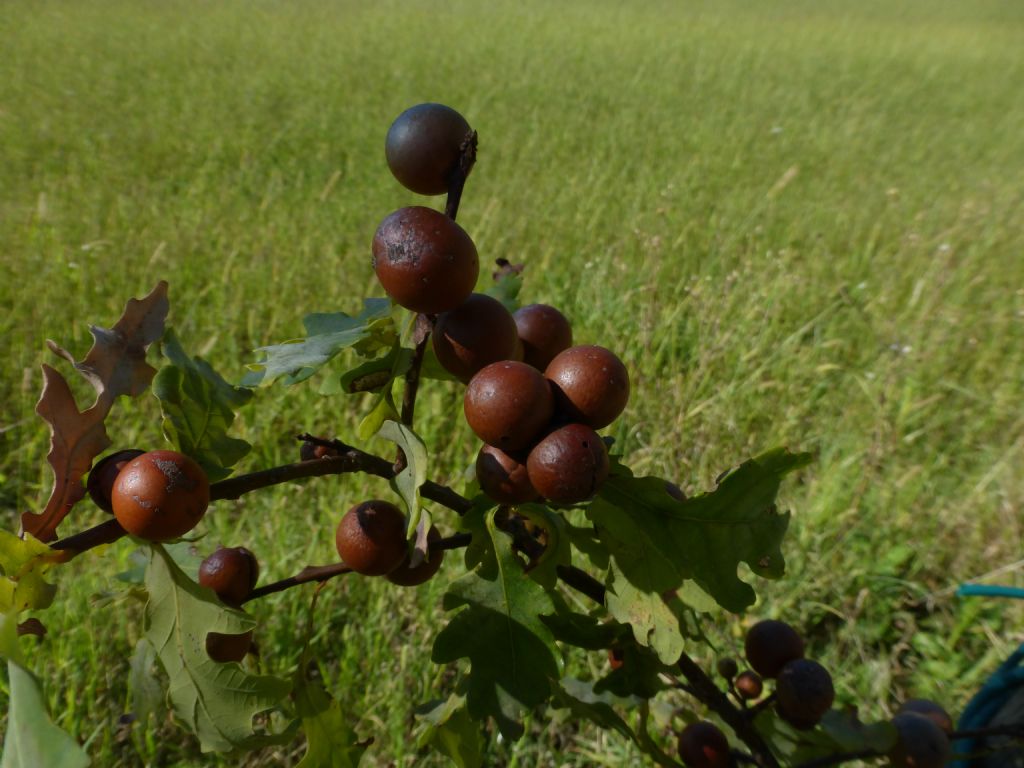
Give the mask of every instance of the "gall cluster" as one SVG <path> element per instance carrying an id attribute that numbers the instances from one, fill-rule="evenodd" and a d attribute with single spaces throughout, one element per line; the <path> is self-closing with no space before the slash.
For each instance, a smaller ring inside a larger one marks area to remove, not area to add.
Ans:
<path id="1" fill-rule="evenodd" d="M 765 692 L 765 680 L 774 680 L 774 708 L 779 717 L 797 730 L 809 730 L 817 726 L 832 706 L 835 696 L 831 674 L 820 664 L 805 657 L 805 641 L 791 625 L 778 620 L 763 620 L 751 627 L 746 635 L 744 649 L 750 669 L 741 671 L 734 658 L 721 659 L 717 671 L 727 682 L 733 695 L 746 704 L 761 699 Z M 952 718 L 941 706 L 928 700 L 916 699 L 905 702 L 891 721 L 898 737 L 888 756 L 892 768 L 942 768 L 952 757 L 950 737 L 954 728 Z M 728 739 L 719 726 L 707 721 L 699 721 L 686 726 L 680 734 L 678 744 L 679 757 L 689 768 L 726 768 L 733 765 Z"/>
<path id="2" fill-rule="evenodd" d="M 629 375 L 619 357 L 601 346 L 574 346 L 571 324 L 557 308 L 535 303 L 510 313 L 499 300 L 473 291 L 479 275 L 479 259 L 473 240 L 453 219 L 427 207 L 415 206 L 394 211 L 379 226 L 373 240 L 373 266 L 380 283 L 393 301 L 412 311 L 436 316 L 431 345 L 441 366 L 466 385 L 463 410 L 469 426 L 483 442 L 475 466 L 481 490 L 500 503 L 513 504 L 546 499 L 557 504 L 573 504 L 590 499 L 608 475 L 608 450 L 596 431 L 610 425 L 624 409 L 629 395 Z M 431 194 L 446 191 L 458 171 L 461 156 L 474 135 L 465 120 L 450 108 L 435 104 L 422 104 L 405 111 L 390 128 L 386 142 L 387 161 L 396 178 L 413 191 Z"/>
<path id="3" fill-rule="evenodd" d="M 394 211 L 380 223 L 372 242 L 373 270 L 387 294 L 402 307 L 428 316 L 433 322 L 432 348 L 440 364 L 466 386 L 463 409 L 469 426 L 483 442 L 475 469 L 482 490 L 499 503 L 514 504 L 546 499 L 556 504 L 573 504 L 592 498 L 609 472 L 607 446 L 596 431 L 610 425 L 624 409 L 629 395 L 629 376 L 620 358 L 601 346 L 574 346 L 571 323 L 554 307 L 534 303 L 511 314 L 499 300 L 473 291 L 479 276 L 479 257 L 472 239 L 450 216 L 420 205 Z M 128 450 L 108 455 L 93 468 L 88 480 L 88 493 L 132 535 L 154 542 L 170 541 L 191 531 L 205 515 L 210 493 L 208 478 L 196 462 L 178 452 Z M 451 191 L 465 179 L 467 153 L 475 152 L 475 133 L 459 113 L 439 104 L 420 104 L 401 113 L 388 131 L 384 154 L 396 179 L 415 193 L 432 195 Z M 437 572 L 445 555 L 437 528 L 428 532 L 428 557 L 412 565 L 405 514 L 392 503 L 374 498 L 355 505 L 343 516 L 336 530 L 336 548 L 343 562 L 356 573 L 385 577 L 401 587 L 422 584 Z M 198 580 L 228 606 L 239 608 L 251 595 L 260 571 L 255 556 L 246 548 L 220 548 L 202 562 Z M 207 652 L 216 661 L 240 661 L 251 648 L 252 632 L 239 635 L 207 634 Z M 333 447 L 307 444 L 302 447 L 302 460 L 318 460 L 338 453 Z"/>
<path id="4" fill-rule="evenodd" d="M 624 409 L 629 395 L 629 377 L 624 365 L 614 354 L 599 346 L 574 346 L 570 322 L 556 308 L 541 304 L 527 305 L 513 314 L 496 298 L 474 291 L 479 275 L 479 255 L 472 239 L 452 217 L 425 206 L 408 206 L 387 215 L 377 228 L 372 243 L 372 266 L 381 286 L 396 304 L 432 319 L 432 349 L 441 366 L 466 386 L 463 409 L 469 426 L 484 443 L 477 456 L 476 471 L 480 488 L 496 502 L 514 504 L 544 499 L 568 505 L 589 499 L 608 475 L 609 463 L 606 446 L 595 430 L 608 426 Z M 387 162 L 396 179 L 413 192 L 428 195 L 454 192 L 469 171 L 465 160 L 475 151 L 476 135 L 461 114 L 443 105 L 427 103 L 408 108 L 392 123 L 384 143 Z M 402 586 L 414 586 L 431 578 L 441 565 L 444 550 L 428 547 L 428 558 L 414 567 L 410 561 L 405 516 L 394 504 L 376 499 L 357 504 L 346 513 L 336 531 L 336 547 L 344 563 L 361 575 L 382 576 Z M 301 458 L 309 461 L 331 454 L 307 445 Z M 434 527 L 428 533 L 428 544 L 441 538 Z"/>
<path id="5" fill-rule="evenodd" d="M 385 292 L 397 304 L 432 320 L 432 349 L 440 365 L 465 386 L 463 415 L 482 445 L 474 465 L 479 486 L 493 501 L 510 505 L 541 501 L 569 505 L 590 499 L 609 475 L 609 460 L 605 442 L 597 431 L 608 427 L 623 412 L 631 392 L 628 371 L 615 353 L 596 345 L 573 345 L 573 328 L 557 307 L 532 303 L 512 313 L 497 299 L 474 291 L 479 275 L 479 257 L 473 239 L 450 216 L 425 206 L 409 206 L 391 213 L 379 224 L 372 242 L 372 267 Z M 153 542 L 170 541 L 190 532 L 204 516 L 210 497 L 209 481 L 199 464 L 175 451 L 120 450 L 105 457 L 90 472 L 87 485 L 89 496 L 131 535 Z M 784 621 L 764 620 L 749 628 L 744 649 L 749 668 L 741 670 L 734 659 L 721 659 L 717 670 L 738 702 L 773 707 L 780 718 L 798 731 L 816 728 L 835 701 L 832 677 L 822 665 L 805 657 L 805 641 Z M 475 148 L 476 134 L 458 112 L 440 104 L 421 104 L 404 111 L 389 128 L 385 144 L 386 163 L 401 184 L 420 195 L 460 194 Z M 337 526 L 335 544 L 343 563 L 355 573 L 384 577 L 398 586 L 415 586 L 430 580 L 442 566 L 445 548 L 437 527 L 428 530 L 428 555 L 414 565 L 407 539 L 407 519 L 391 502 L 371 498 L 350 508 Z M 891 721 L 898 738 L 887 757 L 894 768 L 940 768 L 951 759 L 952 718 L 938 703 L 918 699 L 905 702 Z M 224 605 L 238 609 L 252 596 L 259 576 L 259 562 L 249 549 L 220 547 L 200 564 L 198 584 L 213 591 Z M 737 764 L 726 733 L 711 721 L 689 723 L 678 736 L 678 756 L 689 768 L 725 768 Z M 234 635 L 208 632 L 205 650 L 215 662 L 238 662 L 252 649 L 253 632 Z M 339 454 L 335 446 L 305 443 L 300 459 L 311 462 Z M 611 649 L 608 660 L 615 670 L 627 663 L 620 649 Z M 683 499 L 678 487 L 668 486 L 669 493 Z"/>

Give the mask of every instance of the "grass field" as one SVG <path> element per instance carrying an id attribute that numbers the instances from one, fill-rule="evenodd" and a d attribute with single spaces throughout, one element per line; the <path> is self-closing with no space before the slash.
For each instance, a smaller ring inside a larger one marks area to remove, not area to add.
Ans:
<path id="1" fill-rule="evenodd" d="M 741 459 L 781 443 L 817 453 L 817 462 L 783 489 L 793 514 L 786 579 L 765 584 L 752 617 L 783 616 L 808 632 L 812 653 L 835 671 L 840 698 L 879 718 L 906 695 L 935 696 L 958 710 L 1001 659 L 1024 638 L 1018 605 L 955 598 L 957 584 L 992 573 L 996 582 L 1023 585 L 1024 422 L 1024 6 L 1008 2 L 597 2 L 186 2 L 166 2 L 7 2 L 0 9 L 0 464 L 0 510 L 12 529 L 19 509 L 40 507 L 48 492 L 47 433 L 33 412 L 48 337 L 84 355 L 90 323 L 111 324 L 126 300 L 170 280 L 173 325 L 186 347 L 237 381 L 256 346 L 298 336 L 305 312 L 357 309 L 363 295 L 381 295 L 369 265 L 369 242 L 380 219 L 399 206 L 423 202 L 393 181 L 382 158 L 383 133 L 402 108 L 423 101 L 443 101 L 460 109 L 480 133 L 480 156 L 458 215 L 487 263 L 499 256 L 527 264 L 524 299 L 558 304 L 575 322 L 576 339 L 617 349 L 632 369 L 634 400 L 612 431 L 635 471 L 669 476 L 694 493 Z M 141 629 L 141 606 L 128 600 L 101 609 L 96 597 L 115 593 L 132 547 L 124 542 L 78 560 L 62 573 L 60 604 L 42 617 L 51 632 L 31 660 L 43 678 L 58 722 L 87 744 L 97 766 L 239 765 L 237 758 L 212 759 L 171 726 L 127 735 L 116 723 L 127 707 L 128 658 Z M 332 690 L 373 745 L 368 765 L 435 765 L 415 751 L 411 711 L 445 676 L 428 661 L 443 583 L 401 593 L 367 580 L 345 579 L 323 593 L 314 641 Z M 264 493 L 214 508 L 207 540 L 256 550 L 267 582 L 333 557 L 333 528 L 344 509 L 384 484 L 339 478 Z M 292 434 L 309 429 L 351 439 L 365 402 L 323 398 L 309 385 L 263 391 L 241 416 L 237 434 L 256 445 L 243 470 L 293 459 Z M 579 766 L 640 764 L 625 742 L 553 719 L 537 718 L 520 746 L 494 745 L 494 765 Z M 463 425 L 455 386 L 432 383 L 423 391 L 418 428 L 435 452 L 430 474 L 456 484 L 477 450 Z M 295 590 L 254 605 L 264 666 L 281 672 L 295 663 L 309 595 Z M 108 428 L 116 445 L 160 445 L 156 403 L 148 396 L 119 408 Z M 727 649 L 741 636 L 743 618 L 711 615 L 711 634 Z M 302 753 L 298 743 L 244 765 L 292 765 Z M 82 529 L 100 517 L 84 505 L 63 531 Z M 573 661 L 584 675 L 605 663 L 595 655 Z"/>

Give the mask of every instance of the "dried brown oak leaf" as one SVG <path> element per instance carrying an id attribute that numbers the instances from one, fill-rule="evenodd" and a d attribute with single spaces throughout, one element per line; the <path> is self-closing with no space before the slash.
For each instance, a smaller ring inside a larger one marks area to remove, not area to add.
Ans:
<path id="1" fill-rule="evenodd" d="M 80 479 L 89 471 L 93 459 L 112 444 L 104 428 L 104 419 L 109 409 L 98 403 L 84 412 L 79 412 L 67 382 L 60 373 L 48 365 L 43 364 L 44 385 L 42 394 L 35 411 L 51 426 L 51 444 L 47 458 L 55 477 L 54 487 L 43 513 L 24 512 L 21 517 L 22 529 L 44 542 L 54 540 L 57 527 L 78 500 L 84 496 L 85 488 Z"/>
<path id="2" fill-rule="evenodd" d="M 114 401 L 120 395 L 137 396 L 146 390 L 157 371 L 144 361 L 148 346 L 162 336 L 169 307 L 166 282 L 162 281 L 143 299 L 129 299 L 121 317 L 111 329 L 90 327 L 95 342 L 84 360 L 76 362 L 70 353 L 51 341 L 46 342 L 51 350 L 71 363 L 96 389 L 97 397 L 92 407 L 81 413 L 64 377 L 50 366 L 43 364 L 44 386 L 36 411 L 51 427 L 50 451 L 47 458 L 55 477 L 52 493 L 42 513 L 24 512 L 21 517 L 22 529 L 44 542 L 56 538 L 56 528 L 86 492 L 81 480 L 91 467 L 93 459 L 111 444 L 104 427 L 104 421 Z"/>
<path id="3" fill-rule="evenodd" d="M 150 294 L 141 299 L 129 299 L 121 317 L 112 329 L 90 326 L 95 342 L 84 360 L 76 362 L 72 354 L 50 341 L 46 342 L 51 350 L 68 361 L 93 385 L 97 392 L 97 403 L 104 401 L 109 405 L 120 395 L 137 396 L 146 390 L 156 373 L 156 369 L 146 363 L 145 358 L 148 346 L 162 337 L 169 304 L 167 295 L 168 285 L 166 281 L 160 281 Z"/>

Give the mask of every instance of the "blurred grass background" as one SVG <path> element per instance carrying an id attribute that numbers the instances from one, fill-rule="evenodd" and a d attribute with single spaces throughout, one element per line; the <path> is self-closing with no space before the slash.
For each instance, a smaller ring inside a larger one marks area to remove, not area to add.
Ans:
<path id="1" fill-rule="evenodd" d="M 376 223 L 398 206 L 424 203 L 392 180 L 383 159 L 383 138 L 391 119 L 411 104 L 436 100 L 457 107 L 480 133 L 480 155 L 459 214 L 486 264 L 499 257 L 527 264 L 524 299 L 554 303 L 573 319 L 577 339 L 618 350 L 634 376 L 634 400 L 612 431 L 635 471 L 675 478 L 691 494 L 709 487 L 720 471 L 778 443 L 817 452 L 817 463 L 783 488 L 794 514 L 783 581 L 757 585 L 764 597 L 748 619 L 711 615 L 708 627 L 725 652 L 735 647 L 746 620 L 784 617 L 809 633 L 812 653 L 834 670 L 840 699 L 881 718 L 907 695 L 934 696 L 957 710 L 1023 636 L 1018 605 L 955 599 L 959 582 L 984 576 L 1020 586 L 1024 488 L 1024 190 L 1024 7 L 990 0 L 706 2 L 337 2 L 15 2 L 0 10 L 0 454 L 0 509 L 12 529 L 19 510 L 40 507 L 49 491 L 46 428 L 33 414 L 47 337 L 83 356 L 89 345 L 88 323 L 111 325 L 128 297 L 144 295 L 161 277 L 171 281 L 172 321 L 185 346 L 237 381 L 257 346 L 297 336 L 305 312 L 356 310 L 363 295 L 380 295 L 368 260 Z M 124 542 L 78 560 L 61 574 L 59 604 L 42 617 L 51 632 L 32 657 L 59 723 L 82 739 L 99 766 L 290 765 L 301 744 L 247 758 L 202 756 L 181 730 L 117 726 L 127 707 L 128 660 L 141 626 L 141 609 L 129 601 L 99 611 L 94 596 L 120 590 L 112 576 L 127 565 L 131 546 Z M 433 765 L 414 748 L 412 709 L 448 679 L 428 661 L 444 579 L 413 591 L 345 578 L 321 595 L 314 641 L 331 688 L 364 734 L 376 737 L 367 765 Z M 333 529 L 344 509 L 387 485 L 346 477 L 277 489 L 214 508 L 202 547 L 245 544 L 258 553 L 266 582 L 333 558 Z M 298 455 L 291 436 L 305 429 L 351 439 L 365 402 L 320 397 L 310 385 L 262 391 L 240 417 L 237 433 L 255 445 L 242 470 L 282 463 Z M 492 745 L 494 765 L 639 765 L 627 744 L 554 715 L 537 718 L 520 745 Z M 474 455 L 454 385 L 432 383 L 423 390 L 417 429 L 435 447 L 430 475 L 457 484 Z M 263 667 L 286 672 L 295 661 L 310 594 L 295 590 L 255 604 Z M 161 445 L 155 400 L 148 396 L 119 407 L 108 427 L 117 447 Z M 577 674 L 599 674 L 606 661 L 595 654 L 572 659 Z M 85 503 L 61 530 L 79 530 L 100 519 Z"/>

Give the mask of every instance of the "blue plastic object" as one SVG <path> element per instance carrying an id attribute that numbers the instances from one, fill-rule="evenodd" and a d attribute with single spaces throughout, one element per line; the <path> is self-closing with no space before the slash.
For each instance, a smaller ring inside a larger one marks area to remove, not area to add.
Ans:
<path id="1" fill-rule="evenodd" d="M 1024 589 L 1019 588 L 996 585 L 964 584 L 957 591 L 957 596 L 977 596 L 1004 597 L 1020 599 L 1024 599 Z"/>
<path id="2" fill-rule="evenodd" d="M 957 730 L 969 730 L 985 728 L 1015 694 L 1019 694 L 1024 683 L 1024 644 L 1022 644 L 989 678 L 964 710 L 957 725 Z M 1024 589 L 994 585 L 964 584 L 958 591 L 958 596 L 979 596 L 1024 599 Z M 961 739 L 954 742 L 955 752 L 963 754 L 971 754 L 984 748 L 979 739 Z M 957 760 L 950 764 L 954 768 L 970 768 L 970 760 Z"/>

